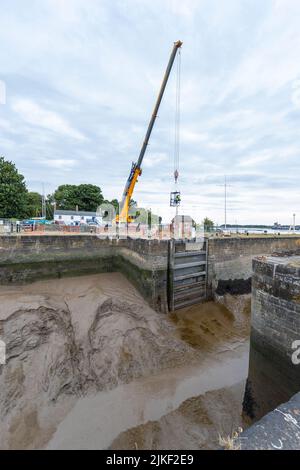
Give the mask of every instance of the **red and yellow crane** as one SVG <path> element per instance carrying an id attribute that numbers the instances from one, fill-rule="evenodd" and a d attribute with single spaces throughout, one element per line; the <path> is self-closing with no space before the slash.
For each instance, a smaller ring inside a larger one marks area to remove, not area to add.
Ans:
<path id="1" fill-rule="evenodd" d="M 141 167 L 142 163 L 152 131 L 158 112 L 166 86 L 169 78 L 176 55 L 178 51 L 182 46 L 182 42 L 178 40 L 174 44 L 164 76 L 156 102 L 154 108 L 147 130 L 139 156 L 137 163 L 132 163 L 131 171 L 126 183 L 123 194 L 119 213 L 116 218 L 117 222 L 127 223 L 133 221 L 129 215 L 129 208 L 134 188 L 139 176 L 143 173 Z"/>

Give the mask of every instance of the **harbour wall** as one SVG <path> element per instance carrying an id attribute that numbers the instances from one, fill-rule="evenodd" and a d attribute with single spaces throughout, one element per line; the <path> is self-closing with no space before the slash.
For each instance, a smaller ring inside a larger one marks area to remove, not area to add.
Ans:
<path id="1" fill-rule="evenodd" d="M 88 235 L 50 235 L 32 236 L 26 235 L 24 236 L 0 236 L 0 284 L 4 285 L 21 283 L 50 278 L 119 271 L 123 273 L 137 288 L 143 296 L 154 309 L 165 313 L 168 311 L 167 294 L 168 246 L 168 241 L 149 240 L 117 239 L 102 239 L 96 236 Z"/>
<path id="2" fill-rule="evenodd" d="M 126 239 L 115 239 L 103 238 L 93 235 L 22 235 L 6 236 L 2 235 L 0 239 L 0 284 L 30 282 L 41 279 L 116 271 L 120 271 L 136 286 L 143 296 L 155 310 L 168 313 L 168 291 L 169 257 L 170 241 L 166 240 Z M 207 298 L 210 299 L 226 293 L 235 294 L 242 294 L 251 292 L 252 260 L 255 255 L 267 255 L 273 252 L 280 251 L 291 252 L 300 247 L 300 237 L 293 236 L 277 237 L 225 238 L 208 238 L 207 287 Z"/>
<path id="3" fill-rule="evenodd" d="M 264 416 L 256 423 L 251 426 L 242 433 L 237 440 L 236 447 L 242 450 L 299 450 L 300 446 L 300 393 L 296 393 L 288 402 L 282 404 Z"/>
<path id="4" fill-rule="evenodd" d="M 249 368 L 243 406 L 244 414 L 251 420 L 259 419 L 282 403 L 286 402 L 295 394 L 300 391 L 300 250 L 292 256 L 282 255 L 254 258 L 253 263 L 250 349 Z"/>
<path id="5" fill-rule="evenodd" d="M 208 248 L 208 295 L 213 298 L 216 294 L 221 295 L 228 293 L 235 295 L 251 293 L 252 260 L 254 256 L 263 255 L 267 255 L 276 252 L 292 252 L 300 247 L 300 237 L 294 236 L 285 236 L 263 237 L 238 238 L 213 238 L 209 239 Z"/>

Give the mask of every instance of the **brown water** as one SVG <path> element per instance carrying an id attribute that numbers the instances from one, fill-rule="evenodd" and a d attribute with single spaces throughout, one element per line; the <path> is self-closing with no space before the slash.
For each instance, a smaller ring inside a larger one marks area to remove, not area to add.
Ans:
<path id="1" fill-rule="evenodd" d="M 249 299 L 227 297 L 220 303 L 211 302 L 185 309 L 168 318 L 153 311 L 129 282 L 120 273 L 114 273 L 40 282 L 20 287 L 0 287 L 0 337 L 8 343 L 8 363 L 0 369 L 0 416 L 1 420 L 0 443 L 1 448 L 178 448 L 217 448 L 219 435 L 228 435 L 241 424 L 240 416 L 243 390 L 248 364 Z"/>
<path id="2" fill-rule="evenodd" d="M 47 448 L 89 449 L 118 448 L 134 448 L 137 441 L 139 448 L 152 448 L 143 436 L 145 429 L 152 429 L 154 441 L 158 423 L 164 427 L 167 436 L 170 431 L 174 432 L 172 421 L 181 422 L 176 438 L 169 437 L 167 443 L 165 438 L 156 439 L 156 448 L 189 448 L 196 446 L 192 440 L 188 440 L 183 447 L 187 427 L 191 424 L 182 419 L 182 413 L 190 408 L 190 400 L 192 396 L 195 403 L 199 402 L 199 413 L 196 420 L 199 425 L 199 432 L 205 432 L 207 420 L 212 421 L 213 429 L 209 433 L 214 435 L 214 440 L 216 445 L 218 433 L 227 434 L 241 424 L 240 417 L 243 389 L 248 361 L 248 347 L 244 345 L 236 350 L 236 354 L 229 354 L 218 360 L 204 360 L 202 366 L 176 368 L 159 374 L 117 387 L 110 391 L 100 393 L 80 399 L 66 418 L 60 425 Z M 215 418 L 208 418 L 211 413 Z M 221 412 L 216 414 L 218 407 Z"/>
<path id="3" fill-rule="evenodd" d="M 250 319 L 250 300 L 249 296 L 237 297 L 228 296 L 220 299 L 219 303 L 210 301 L 183 309 L 171 315 L 170 318 L 175 324 L 181 339 L 198 350 L 214 352 L 222 351 L 234 348 L 245 341 L 249 337 Z"/>
<path id="4" fill-rule="evenodd" d="M 219 436 L 232 436 L 233 432 L 246 425 L 241 417 L 242 405 L 249 356 L 248 345 L 250 310 L 250 297 L 239 298 L 226 296 L 218 303 L 212 302 L 193 306 L 177 312 L 170 317 L 176 326 L 179 337 L 197 350 L 202 352 L 205 359 L 200 360 L 197 366 L 189 369 L 185 368 L 183 372 L 176 368 L 177 383 L 170 386 L 173 390 L 166 390 L 171 383 L 169 373 L 162 381 L 158 378 L 159 385 L 156 399 L 165 406 L 159 409 L 159 418 L 153 413 L 143 419 L 143 423 L 132 427 L 118 435 L 110 445 L 110 449 L 220 449 Z M 163 402 L 159 399 L 160 393 L 168 396 Z M 231 306 L 230 311 L 225 305 Z"/>

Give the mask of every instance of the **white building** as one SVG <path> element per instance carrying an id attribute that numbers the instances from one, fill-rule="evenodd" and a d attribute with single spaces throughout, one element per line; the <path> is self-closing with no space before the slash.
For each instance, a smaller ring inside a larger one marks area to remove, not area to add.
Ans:
<path id="1" fill-rule="evenodd" d="M 98 216 L 96 212 L 83 211 L 61 210 L 54 210 L 54 221 L 56 224 L 67 225 L 72 225 L 91 224 L 102 225 L 103 221 L 102 216 Z"/>

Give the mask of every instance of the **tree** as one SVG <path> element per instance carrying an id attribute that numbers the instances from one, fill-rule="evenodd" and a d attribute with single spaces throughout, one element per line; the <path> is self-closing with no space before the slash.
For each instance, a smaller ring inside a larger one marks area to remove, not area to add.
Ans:
<path id="1" fill-rule="evenodd" d="M 114 208 L 115 209 L 115 213 L 118 214 L 119 210 L 119 201 L 116 199 L 112 199 L 111 201 L 107 200 L 102 201 L 107 204 L 111 204 Z"/>
<path id="2" fill-rule="evenodd" d="M 41 217 L 42 213 L 42 196 L 37 192 L 28 192 L 27 197 L 27 202 L 26 215 L 28 218 L 35 217 Z"/>
<path id="3" fill-rule="evenodd" d="M 132 199 L 130 199 L 129 204 L 129 208 L 132 208 L 137 207 L 138 204 L 137 201 L 136 201 Z"/>
<path id="4" fill-rule="evenodd" d="M 213 230 L 214 226 L 214 222 L 210 219 L 207 217 L 205 217 L 204 221 L 203 219 L 204 231 L 205 231 L 209 232 Z"/>
<path id="5" fill-rule="evenodd" d="M 66 184 L 58 187 L 54 193 L 53 198 L 56 203 L 57 209 L 70 210 L 75 210 L 77 205 L 79 210 L 86 211 L 96 211 L 98 206 L 102 203 L 104 199 L 100 187 L 90 184 L 72 185 Z"/>
<path id="6" fill-rule="evenodd" d="M 117 215 L 119 212 L 119 201 L 116 199 L 112 199 L 111 201 L 107 200 L 105 200 L 102 202 L 113 205 L 114 208 Z M 129 210 L 134 210 L 136 209 L 138 204 L 135 200 L 131 199 L 130 198 L 129 206 Z"/>
<path id="7" fill-rule="evenodd" d="M 27 194 L 27 190 L 23 175 L 19 173 L 15 165 L 10 161 L 5 160 L 4 157 L 0 157 L 0 218 L 22 218 L 26 216 Z"/>
<path id="8" fill-rule="evenodd" d="M 50 220 L 54 218 L 54 209 L 55 203 L 53 195 L 49 194 L 46 199 L 46 219 Z"/>

